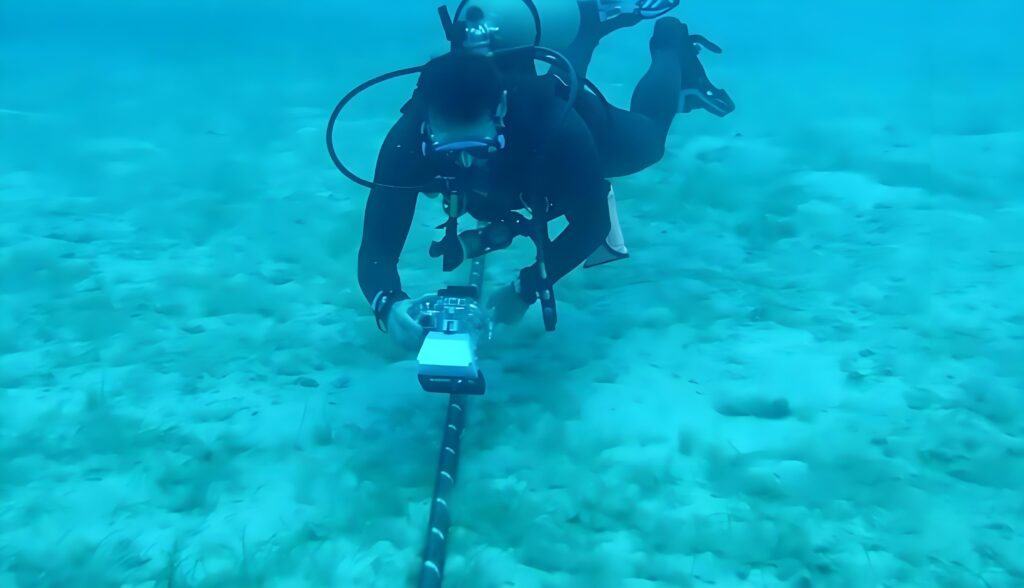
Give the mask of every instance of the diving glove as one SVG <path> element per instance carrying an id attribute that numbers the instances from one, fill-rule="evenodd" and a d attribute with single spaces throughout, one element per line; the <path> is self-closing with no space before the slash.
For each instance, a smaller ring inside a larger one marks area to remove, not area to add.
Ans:
<path id="1" fill-rule="evenodd" d="M 414 316 L 420 304 L 420 300 L 402 300 L 395 303 L 391 308 L 386 318 L 388 335 L 391 340 L 402 349 L 409 351 L 417 351 L 421 345 L 426 335 L 426 331 Z"/>

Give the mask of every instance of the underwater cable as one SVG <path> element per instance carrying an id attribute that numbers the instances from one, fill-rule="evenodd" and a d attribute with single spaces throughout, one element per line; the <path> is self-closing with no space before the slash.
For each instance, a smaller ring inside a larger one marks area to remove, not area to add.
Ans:
<path id="1" fill-rule="evenodd" d="M 435 481 L 433 497 L 431 504 L 418 588 L 440 588 L 443 582 L 447 545 L 451 521 L 450 508 L 450 498 L 456 481 L 460 455 L 460 442 L 464 427 L 468 405 L 468 395 L 453 393 L 450 395 Z M 475 290 L 478 299 L 482 297 L 485 258 L 476 258 L 470 265 L 469 285 Z"/>

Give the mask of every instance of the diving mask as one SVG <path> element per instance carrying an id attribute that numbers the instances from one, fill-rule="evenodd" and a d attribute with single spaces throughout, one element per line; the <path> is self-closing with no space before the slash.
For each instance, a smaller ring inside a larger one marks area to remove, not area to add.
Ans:
<path id="1" fill-rule="evenodd" d="M 422 124 L 421 131 L 423 136 L 422 154 L 429 157 L 433 156 L 468 167 L 475 160 L 487 160 L 506 148 L 506 140 L 503 123 L 500 118 L 496 117 L 484 123 L 468 128 L 463 128 L 456 130 L 438 130 L 427 121 Z"/>

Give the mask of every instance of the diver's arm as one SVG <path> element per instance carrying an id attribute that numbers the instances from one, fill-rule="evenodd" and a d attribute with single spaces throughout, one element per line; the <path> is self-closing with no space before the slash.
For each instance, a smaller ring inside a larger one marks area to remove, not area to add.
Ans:
<path id="1" fill-rule="evenodd" d="M 382 319 L 385 301 L 389 305 L 408 296 L 403 292 L 398 269 L 398 261 L 410 229 L 419 191 L 413 187 L 422 184 L 425 171 L 421 154 L 418 150 L 419 136 L 415 122 L 408 116 L 403 116 L 390 131 L 379 152 L 374 182 L 397 187 L 378 186 L 371 189 L 365 208 L 362 239 L 358 257 L 358 280 L 363 294 L 373 307 L 378 319 Z"/>
<path id="2" fill-rule="evenodd" d="M 566 216 L 569 226 L 546 248 L 545 257 L 548 280 L 553 284 L 582 263 L 600 246 L 610 230 L 607 201 L 609 186 L 601 174 L 600 158 L 593 140 L 586 126 L 575 112 L 571 112 L 561 131 L 554 139 L 548 151 L 551 155 L 542 168 L 542 176 L 547 180 L 541 188 L 548 194 L 555 209 Z M 531 301 L 542 284 L 536 264 L 520 272 L 522 295 Z"/>
<path id="3" fill-rule="evenodd" d="M 365 297 L 372 305 L 381 292 L 393 292 L 398 293 L 402 291 L 401 282 L 397 267 L 399 258 L 409 232 L 414 212 L 417 195 L 416 191 L 373 188 L 370 193 L 365 209 L 362 239 L 358 257 L 358 281 Z"/>

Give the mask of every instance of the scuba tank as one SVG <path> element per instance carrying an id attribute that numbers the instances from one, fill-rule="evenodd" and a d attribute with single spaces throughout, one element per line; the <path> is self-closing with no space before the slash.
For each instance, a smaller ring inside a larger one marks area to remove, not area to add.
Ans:
<path id="1" fill-rule="evenodd" d="M 484 48 L 494 51 L 537 45 L 559 52 L 564 51 L 577 36 L 581 22 L 580 9 L 577 0 L 533 0 L 533 6 L 520 0 L 463 0 L 456 8 L 452 15 L 452 20 L 466 27 L 467 35 L 463 47 L 471 50 Z"/>
<path id="2" fill-rule="evenodd" d="M 680 0 L 534 0 L 527 2 L 520 0 L 462 0 L 452 14 L 452 21 L 466 26 L 468 37 L 462 47 L 466 49 L 501 50 L 532 45 L 538 45 L 557 52 L 565 52 L 578 36 L 582 23 L 582 4 L 590 4 L 601 22 L 629 14 L 645 20 L 660 18 L 680 5 Z"/>

